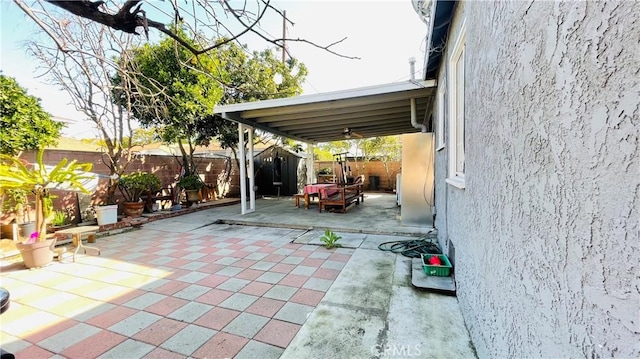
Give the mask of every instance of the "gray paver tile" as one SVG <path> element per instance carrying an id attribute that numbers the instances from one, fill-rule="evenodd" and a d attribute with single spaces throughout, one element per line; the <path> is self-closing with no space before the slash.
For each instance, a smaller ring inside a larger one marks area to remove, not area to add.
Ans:
<path id="1" fill-rule="evenodd" d="M 140 289 L 148 291 L 152 291 L 157 288 L 171 281 L 166 279 L 161 278 L 157 278 L 152 281 L 141 286 L 137 289 Z"/>
<path id="2" fill-rule="evenodd" d="M 308 289 L 316 290 L 325 292 L 330 288 L 334 281 L 325 279 L 311 277 L 306 281 L 302 287 Z"/>
<path id="3" fill-rule="evenodd" d="M 141 358 L 153 350 L 155 346 L 131 339 L 127 339 L 127 340 L 121 343 L 100 356 L 100 358 L 112 359 L 133 358 Z"/>
<path id="4" fill-rule="evenodd" d="M 215 252 L 214 254 L 220 256 L 227 256 L 235 252 L 235 250 L 224 248 L 225 249 L 221 249 Z"/>
<path id="5" fill-rule="evenodd" d="M 156 293 L 146 293 L 129 301 L 123 304 L 124 306 L 136 309 L 141 310 L 153 304 L 154 304 L 167 297 L 168 296 Z"/>
<path id="6" fill-rule="evenodd" d="M 116 307 L 114 304 L 105 302 L 96 307 L 91 309 L 87 311 L 85 311 L 73 317 L 75 318 L 72 319 L 82 322 L 86 321 L 94 317 L 112 309 Z"/>
<path id="7" fill-rule="evenodd" d="M 308 256 L 308 258 L 313 258 L 326 259 L 332 254 L 328 252 L 323 252 L 315 251 Z"/>
<path id="8" fill-rule="evenodd" d="M 245 259 L 256 260 L 261 260 L 267 256 L 268 256 L 268 253 L 256 252 L 255 252 L 246 256 Z"/>
<path id="9" fill-rule="evenodd" d="M 243 247 L 243 251 L 249 252 L 251 253 L 255 252 L 261 248 L 262 247 L 251 245 L 249 245 L 244 248 Z M 249 243 L 243 243 L 244 241 L 241 241 L 240 244 L 251 244 L 255 242 L 253 241 L 252 241 Z M 248 241 L 246 241 L 246 242 L 250 242 Z"/>
<path id="10" fill-rule="evenodd" d="M 292 264 L 296 265 L 301 263 L 305 258 L 304 257 L 294 256 L 288 256 L 288 257 L 281 261 L 281 263 L 288 264 Z"/>
<path id="11" fill-rule="evenodd" d="M 216 272 L 215 274 L 230 277 L 232 277 L 244 270 L 244 268 L 234 267 L 230 266 L 232 267 L 226 267 Z M 234 263 L 236 262 L 235 260 Z"/>
<path id="12" fill-rule="evenodd" d="M 147 327 L 153 323 L 161 319 L 162 317 L 148 312 L 140 311 L 129 317 L 115 324 L 108 328 L 108 329 L 112 331 L 129 337 L 134 335 L 143 329 Z"/>
<path id="13" fill-rule="evenodd" d="M 58 353 L 67 348 L 99 332 L 102 329 L 82 323 L 80 323 L 70 328 L 58 333 L 41 341 L 37 345 L 54 353 Z"/>
<path id="14" fill-rule="evenodd" d="M 290 287 L 288 286 L 276 285 L 268 291 L 262 296 L 269 298 L 287 301 L 298 291 L 298 288 Z"/>
<path id="15" fill-rule="evenodd" d="M 282 273 L 270 272 L 266 272 L 256 279 L 258 281 L 272 284 L 276 284 L 277 283 L 284 278 L 286 274 Z"/>
<path id="16" fill-rule="evenodd" d="M 277 250 L 272 253 L 278 255 L 283 255 L 288 256 L 296 251 L 291 249 L 285 248 L 278 248 Z"/>
<path id="17" fill-rule="evenodd" d="M 193 322 L 212 309 L 213 309 L 213 306 L 197 302 L 190 302 L 178 309 L 171 313 L 167 315 L 167 317 L 185 322 L 191 323 Z"/>
<path id="18" fill-rule="evenodd" d="M 267 271 L 277 264 L 276 263 L 265 261 L 259 261 L 249 268 L 253 269 L 265 271 Z M 245 257 L 248 258 L 249 256 Z"/>
<path id="19" fill-rule="evenodd" d="M 290 274 L 300 275 L 307 276 L 311 276 L 317 269 L 316 267 L 312 267 L 308 266 L 298 265 L 297 267 L 290 272 Z"/>
<path id="20" fill-rule="evenodd" d="M 184 282 L 191 283 L 195 283 L 201 280 L 209 275 L 209 274 L 201 272 L 190 272 L 176 279 L 177 280 Z"/>
<path id="21" fill-rule="evenodd" d="M 210 287 L 192 284 L 172 295 L 181 299 L 194 300 L 212 289 Z"/>
<path id="22" fill-rule="evenodd" d="M 199 252 L 207 247 L 200 245 L 194 245 L 196 244 L 188 246 L 184 248 L 183 249 L 183 250 L 193 252 Z M 200 243 L 202 243 L 201 239 L 197 241 Z M 190 244 L 192 244 L 191 241 Z"/>
<path id="23" fill-rule="evenodd" d="M 218 289 L 219 289 L 236 292 L 239 291 L 251 282 L 251 281 L 243 279 L 237 278 L 230 278 L 216 287 Z"/>
<path id="24" fill-rule="evenodd" d="M 310 306 L 291 302 L 287 302 L 276 314 L 273 318 L 293 323 L 302 325 L 307 319 L 310 314 L 316 308 Z"/>
<path id="25" fill-rule="evenodd" d="M 235 293 L 225 300 L 217 306 L 240 311 L 243 311 L 256 301 L 259 297 L 255 296 L 242 293 Z"/>
<path id="26" fill-rule="evenodd" d="M 255 336 L 270 319 L 265 317 L 253 314 L 247 313 L 242 313 L 237 317 L 223 329 L 223 331 L 248 338 Z"/>
<path id="27" fill-rule="evenodd" d="M 331 269 L 340 270 L 344 267 L 346 263 L 338 261 L 328 260 L 326 260 L 321 266 L 321 268 Z"/>
<path id="28" fill-rule="evenodd" d="M 217 332 L 217 331 L 207 328 L 195 325 L 189 325 L 160 345 L 160 347 L 188 356 L 189 356 L 203 344 L 212 338 Z"/>
<path id="29" fill-rule="evenodd" d="M 149 264 L 151 264 L 159 266 L 166 264 L 175 260 L 175 258 L 166 256 L 162 256 L 164 257 L 159 257 L 149 262 Z"/>
<path id="30" fill-rule="evenodd" d="M 263 343 L 257 341 L 251 340 L 243 348 L 233 359 L 253 359 L 257 358 L 266 359 L 275 359 L 280 358 L 285 349 L 283 349 Z"/>
<path id="31" fill-rule="evenodd" d="M 225 257 L 215 261 L 216 264 L 226 265 L 230 265 L 238 261 L 240 259 L 238 258 L 229 257 Z M 232 254 L 235 251 L 231 251 Z M 219 255 L 217 252 L 215 255 Z"/>
<path id="32" fill-rule="evenodd" d="M 186 255 L 181 257 L 181 259 L 190 260 L 197 260 L 207 255 L 206 253 L 196 252 Z"/>
<path id="33" fill-rule="evenodd" d="M 202 267 L 207 265 L 209 263 L 197 261 L 193 261 L 193 262 L 188 263 L 180 267 L 180 269 L 196 271 Z"/>

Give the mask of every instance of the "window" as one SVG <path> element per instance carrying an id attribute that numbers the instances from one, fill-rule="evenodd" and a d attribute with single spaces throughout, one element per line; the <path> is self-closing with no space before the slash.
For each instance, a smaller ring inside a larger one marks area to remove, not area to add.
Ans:
<path id="1" fill-rule="evenodd" d="M 445 127 L 444 125 L 446 116 L 445 115 L 446 110 L 445 105 L 445 92 L 446 80 L 443 80 L 441 85 L 438 90 L 437 97 L 437 101 L 438 115 L 436 119 L 437 123 L 435 128 L 436 134 L 436 151 L 442 150 L 445 146 L 445 133 L 444 135 Z"/>
<path id="2" fill-rule="evenodd" d="M 449 59 L 448 67 L 449 93 L 448 103 L 449 111 L 449 138 L 448 143 L 449 155 L 449 171 L 447 182 L 452 185 L 459 188 L 465 188 L 465 125 L 464 121 L 465 117 L 464 101 L 465 65 L 465 23 L 463 23 L 458 37 L 455 43 Z"/>

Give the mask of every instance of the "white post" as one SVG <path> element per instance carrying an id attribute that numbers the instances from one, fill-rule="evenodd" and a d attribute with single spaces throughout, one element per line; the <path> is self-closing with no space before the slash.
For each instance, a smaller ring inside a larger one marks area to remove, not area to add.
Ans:
<path id="1" fill-rule="evenodd" d="M 306 159 L 307 175 L 307 184 L 317 183 L 317 180 L 315 176 L 314 161 L 313 152 L 314 154 L 314 145 L 311 143 L 307 143 Z"/>
<path id="2" fill-rule="evenodd" d="M 247 213 L 246 208 L 246 161 L 246 157 L 243 140 L 244 136 L 244 126 L 241 122 L 238 125 L 239 143 L 238 141 L 240 172 L 240 178 L 241 212 L 243 215 Z"/>
<path id="3" fill-rule="evenodd" d="M 253 133 L 253 128 L 249 127 L 248 135 L 249 149 L 249 169 L 250 203 L 250 212 L 254 212 L 255 210 L 256 193 L 255 192 L 255 183 L 254 160 L 254 156 Z"/>

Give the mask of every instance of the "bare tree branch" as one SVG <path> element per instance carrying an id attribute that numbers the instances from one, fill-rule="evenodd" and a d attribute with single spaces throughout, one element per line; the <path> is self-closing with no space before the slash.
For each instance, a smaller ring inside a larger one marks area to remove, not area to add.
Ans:
<path id="1" fill-rule="evenodd" d="M 155 29 L 177 41 L 180 45 L 186 48 L 196 56 L 220 47 L 231 41 L 237 41 L 243 36 L 250 32 L 279 48 L 284 46 L 284 39 L 274 38 L 263 30 L 256 29 L 257 25 L 268 12 L 284 17 L 284 13 L 270 4 L 270 0 L 253 0 L 254 8 L 249 9 L 249 1 L 242 1 L 240 7 L 235 7 L 227 0 L 213 2 L 206 0 L 193 0 L 187 3 L 192 9 L 181 8 L 177 0 L 171 0 L 172 14 L 162 11 L 170 18 L 169 23 L 182 26 L 190 26 L 195 35 L 205 28 L 212 30 L 214 34 L 209 34 L 209 38 L 225 39 L 211 45 L 200 48 L 196 47 L 162 22 L 147 18 L 147 12 L 142 8 L 144 4 L 159 10 L 159 7 L 141 0 L 127 0 L 115 11 L 109 11 L 106 5 L 111 0 L 101 1 L 79 0 L 36 0 L 43 1 L 67 12 L 125 33 L 139 35 L 141 31 L 148 37 L 149 29 Z M 31 9 L 24 4 L 23 0 L 13 0 L 25 13 L 53 39 L 60 50 L 68 51 L 65 43 L 55 36 Z M 320 45 L 306 39 L 286 39 L 286 41 L 294 41 L 308 44 L 337 56 L 349 59 L 360 59 L 355 56 L 348 56 L 333 50 L 333 46 L 344 41 L 345 38 L 328 45 Z M 227 24 L 231 18 L 242 27 L 228 26 L 234 23 Z M 291 20 L 285 17 L 285 21 L 294 24 Z"/>

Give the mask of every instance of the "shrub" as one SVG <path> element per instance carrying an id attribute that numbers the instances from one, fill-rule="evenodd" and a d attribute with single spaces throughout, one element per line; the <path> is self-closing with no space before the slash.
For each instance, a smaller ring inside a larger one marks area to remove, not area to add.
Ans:
<path id="1" fill-rule="evenodd" d="M 161 183 L 157 175 L 146 172 L 138 172 L 130 174 L 124 175 L 120 177 L 118 185 L 127 202 L 136 202 L 140 201 L 142 195 L 146 193 L 159 191 L 161 187 Z"/>
<path id="2" fill-rule="evenodd" d="M 178 186 L 186 190 L 200 190 L 204 185 L 204 184 L 198 175 L 192 174 L 184 177 L 178 182 Z"/>

